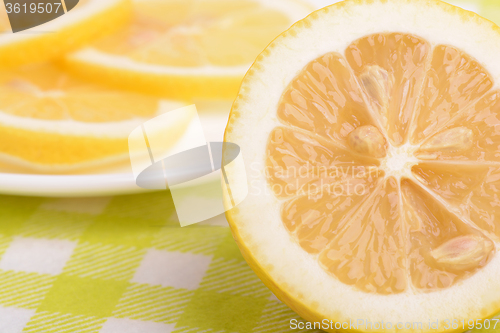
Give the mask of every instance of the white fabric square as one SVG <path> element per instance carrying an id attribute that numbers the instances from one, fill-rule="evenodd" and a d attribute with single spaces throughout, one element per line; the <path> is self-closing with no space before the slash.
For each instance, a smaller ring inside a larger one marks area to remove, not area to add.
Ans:
<path id="1" fill-rule="evenodd" d="M 212 258 L 209 256 L 186 253 L 161 251 L 152 249 L 147 252 L 132 281 L 138 283 L 145 283 L 153 285 L 160 285 L 166 287 L 182 288 L 192 290 L 197 289 L 205 274 L 208 268 Z"/>
<path id="2" fill-rule="evenodd" d="M 20 308 L 12 307 L 0 307 L 0 332 L 9 333 L 20 333 L 34 314 L 35 310 L 24 309 Z"/>
<path id="3" fill-rule="evenodd" d="M 18 271 L 57 275 L 61 273 L 66 263 L 72 254 L 77 242 L 65 240 L 29 238 L 22 237 L 18 237 L 13 240 L 0 260 L 0 269 Z"/>
<path id="4" fill-rule="evenodd" d="M 102 333 L 169 333 L 173 332 L 175 325 L 171 325 L 160 323 L 127 319 L 109 318 L 105 323 L 99 332 Z"/>

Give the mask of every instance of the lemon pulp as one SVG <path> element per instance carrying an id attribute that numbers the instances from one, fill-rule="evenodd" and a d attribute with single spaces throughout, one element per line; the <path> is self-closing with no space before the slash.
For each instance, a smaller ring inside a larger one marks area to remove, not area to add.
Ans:
<path id="1" fill-rule="evenodd" d="M 154 0 L 150 1 L 136 1 L 135 6 L 135 16 L 130 26 L 118 33 L 96 43 L 95 48 L 106 53 L 125 56 L 142 63 L 185 67 L 210 66 L 235 66 L 251 63 L 262 49 L 277 35 L 290 25 L 290 19 L 282 12 L 261 6 L 258 2 L 245 0 L 236 2 L 224 0 L 198 1 L 186 0 L 163 1 Z"/>
<path id="2" fill-rule="evenodd" d="M 481 270 L 492 258 L 500 231 L 493 217 L 499 213 L 500 165 L 496 151 L 500 138 L 495 129 L 500 123 L 499 92 L 492 90 L 493 80 L 477 61 L 457 48 L 445 45 L 432 46 L 424 38 L 402 33 L 371 35 L 357 40 L 347 47 L 345 54 L 329 53 L 310 62 L 291 83 L 282 96 L 278 109 L 278 119 L 282 123 L 271 132 L 267 146 L 267 180 L 277 197 L 283 200 L 281 218 L 290 235 L 303 250 L 315 257 L 323 269 L 344 283 L 364 291 L 385 294 L 401 293 L 408 289 L 429 292 L 449 287 Z"/>

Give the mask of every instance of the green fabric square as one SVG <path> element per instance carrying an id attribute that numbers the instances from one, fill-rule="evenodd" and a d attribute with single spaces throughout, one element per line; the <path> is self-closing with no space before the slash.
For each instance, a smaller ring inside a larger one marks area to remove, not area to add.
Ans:
<path id="1" fill-rule="evenodd" d="M 245 261 L 233 237 L 229 228 L 227 228 L 227 232 L 223 241 L 219 245 L 214 253 L 214 258 L 222 258 L 226 260 L 230 260 L 230 259 L 243 262 Z"/>
<path id="2" fill-rule="evenodd" d="M 182 227 L 178 226 L 164 227 L 159 229 L 152 242 L 151 246 L 158 249 L 174 252 L 187 252 L 195 254 L 200 254 L 209 255 L 213 254 L 220 245 L 227 237 L 229 233 L 229 229 L 226 227 L 208 226 L 199 226 L 195 225 L 187 227 Z"/>
<path id="3" fill-rule="evenodd" d="M 489 0 L 483 5 L 482 9 L 479 14 L 497 24 L 497 25 L 500 24 L 500 7 L 497 0 Z"/>
<path id="4" fill-rule="evenodd" d="M 70 313 L 76 315 L 80 315 L 100 317 L 106 317 L 111 315 L 115 307 L 128 285 L 126 282 L 74 277 L 75 276 L 60 275 L 54 283 L 39 309 L 40 311 L 44 311 L 64 313 Z"/>
<path id="5" fill-rule="evenodd" d="M 149 220 L 151 225 L 159 225 L 178 224 L 177 217 L 175 213 L 175 209 L 170 192 L 165 190 L 156 192 L 133 195 L 126 195 L 114 197 L 107 206 L 104 212 L 104 215 L 115 217 L 119 217 L 134 218 L 142 220 Z"/>
<path id="6" fill-rule="evenodd" d="M 18 197 L 10 196 L 0 196 L 0 234 L 9 235 L 14 235 L 18 232 L 22 225 L 36 210 L 45 199 L 40 198 Z"/>
<path id="7" fill-rule="evenodd" d="M 253 326 L 258 322 L 268 301 L 266 298 L 261 298 L 237 296 L 226 293 L 220 293 L 198 289 L 195 293 L 178 322 L 176 327 L 184 327 L 186 326 L 196 328 L 200 331 L 204 330 L 208 330 L 243 333 L 250 332 Z"/>
<path id="8" fill-rule="evenodd" d="M 86 242 L 80 242 L 75 249 L 71 257 L 65 266 L 63 273 L 69 275 L 74 275 L 87 278 L 110 279 L 120 281 L 128 281 L 132 279 L 142 259 L 146 253 L 146 249 L 138 249 L 134 247 L 119 245 L 97 244 Z"/>
<path id="9" fill-rule="evenodd" d="M 153 238 L 155 233 L 158 231 L 158 227 L 153 225 L 151 221 L 137 218 L 130 218 L 114 216 L 101 215 L 103 216 L 96 217 L 94 221 L 86 230 L 79 240 L 95 243 L 107 244 L 124 245 L 142 247 L 149 247 Z"/>

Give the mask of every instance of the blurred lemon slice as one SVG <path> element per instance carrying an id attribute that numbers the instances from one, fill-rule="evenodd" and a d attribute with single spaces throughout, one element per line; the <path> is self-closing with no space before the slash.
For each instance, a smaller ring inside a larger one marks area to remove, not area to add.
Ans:
<path id="1" fill-rule="evenodd" d="M 131 0 L 83 0 L 73 10 L 58 18 L 36 27 L 17 33 L 12 33 L 6 11 L 0 11 L 0 67 L 5 68 L 35 62 L 41 62 L 59 56 L 63 53 L 73 50 L 104 34 L 114 32 L 129 20 L 131 8 Z"/>
<path id="2" fill-rule="evenodd" d="M 178 98 L 201 97 L 234 97 L 244 74 L 254 60 L 270 41 L 294 22 L 306 16 L 312 9 L 309 5 L 297 1 L 281 0 L 264 1 L 252 0 L 143 0 L 134 2 L 135 14 L 132 24 L 126 29 L 106 38 L 102 39 L 91 46 L 70 55 L 66 59 L 67 66 L 73 71 L 90 78 L 96 77 L 118 87 Z"/>
<path id="3" fill-rule="evenodd" d="M 128 136 L 132 130 L 154 116 L 182 107 L 184 104 L 131 93 L 125 93 L 108 89 L 81 81 L 63 72 L 55 66 L 32 65 L 13 71 L 0 73 L 0 161 L 4 168 L 31 172 L 52 173 L 70 173 L 122 162 L 128 162 Z M 169 133 L 165 148 L 180 137 L 189 124 L 189 117 L 182 117 L 161 129 Z"/>

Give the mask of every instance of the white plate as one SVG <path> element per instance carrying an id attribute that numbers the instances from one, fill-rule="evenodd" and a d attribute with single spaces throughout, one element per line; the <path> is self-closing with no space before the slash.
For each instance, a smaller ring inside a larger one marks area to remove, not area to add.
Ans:
<path id="1" fill-rule="evenodd" d="M 113 173 L 81 175 L 46 175 L 24 174 L 0 173 L 0 194 L 32 196 L 57 197 L 76 197 L 113 195 L 139 193 L 148 191 L 137 186 L 133 175 L 131 171 L 123 171 L 131 168 L 126 167 Z M 208 142 L 219 141 L 223 141 L 224 130 L 227 123 L 228 114 L 200 114 L 200 117 L 204 131 L 205 136 Z M 189 136 L 189 128 L 179 142 L 178 145 Z"/>
<path id="2" fill-rule="evenodd" d="M 0 173 L 0 192 L 4 194 L 35 196 L 58 197 L 79 197 L 138 193 L 144 190 L 136 186 L 134 178 L 132 174 L 85 175 L 42 175 L 14 174 Z"/>

